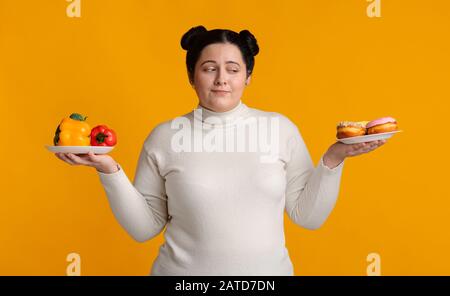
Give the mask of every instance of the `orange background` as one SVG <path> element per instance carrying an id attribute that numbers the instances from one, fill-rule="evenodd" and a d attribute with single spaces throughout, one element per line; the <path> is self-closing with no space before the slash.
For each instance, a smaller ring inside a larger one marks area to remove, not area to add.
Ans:
<path id="1" fill-rule="evenodd" d="M 315 163 L 334 141 L 336 122 L 343 120 L 369 120 L 388 115 L 396 117 L 403 132 L 390 139 L 387 144 L 374 152 L 346 160 L 338 203 L 325 225 L 319 230 L 309 231 L 296 226 L 286 216 L 286 242 L 297 275 L 366 275 L 368 253 L 380 254 L 382 275 L 450 275 L 450 238 L 448 234 L 450 210 L 448 145 L 447 129 L 450 68 L 449 48 L 450 6 L 449 1 L 381 1 L 381 18 L 368 18 L 365 10 L 370 3 L 364 0 L 242 1 L 111 1 L 81 1 L 81 18 L 69 18 L 66 14 L 67 1 L 28 1 L 0 0 L 0 60 L 1 138 L 0 275 L 66 275 L 66 256 L 73 252 L 81 255 L 81 275 L 147 275 L 163 241 L 162 234 L 142 245 L 132 240 L 115 220 L 95 170 L 87 167 L 73 167 L 59 160 L 43 146 L 51 144 L 56 127 L 62 118 L 75 111 L 87 115 L 90 126 L 105 123 L 118 132 L 118 145 L 111 154 L 123 167 L 129 178 L 133 180 L 140 149 L 146 136 L 159 123 L 191 111 L 197 105 L 197 97 L 189 85 L 185 67 L 185 53 L 178 44 L 182 34 L 192 27 L 201 24 L 209 28 L 249 29 L 257 37 L 261 50 L 257 58 L 252 82 L 242 100 L 250 107 L 279 112 L 288 116 L 298 125 Z"/>

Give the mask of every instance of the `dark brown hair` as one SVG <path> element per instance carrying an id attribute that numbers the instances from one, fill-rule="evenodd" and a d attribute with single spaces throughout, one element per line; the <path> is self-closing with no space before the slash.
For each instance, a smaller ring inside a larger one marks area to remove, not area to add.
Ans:
<path id="1" fill-rule="evenodd" d="M 198 26 L 192 28 L 183 35 L 181 41 L 181 47 L 187 51 L 186 59 L 186 63 L 190 82 L 192 83 L 193 81 L 195 65 L 204 47 L 214 43 L 230 43 L 236 45 L 241 51 L 247 70 L 247 77 L 251 75 L 253 71 L 255 61 L 254 58 L 259 52 L 257 41 L 253 34 L 247 30 L 243 30 L 238 33 L 227 29 L 218 29 L 208 30 L 203 26 Z"/>

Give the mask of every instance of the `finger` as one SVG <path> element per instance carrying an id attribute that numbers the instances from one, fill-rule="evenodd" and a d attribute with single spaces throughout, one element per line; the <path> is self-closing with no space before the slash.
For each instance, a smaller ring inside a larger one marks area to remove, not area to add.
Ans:
<path id="1" fill-rule="evenodd" d="M 77 157 L 83 161 L 87 162 L 92 163 L 90 156 L 87 154 L 74 154 L 75 157 Z"/>
<path id="2" fill-rule="evenodd" d="M 359 154 L 369 153 L 368 152 L 372 151 L 372 148 L 366 148 L 361 150 L 360 149 Z"/>
<path id="3" fill-rule="evenodd" d="M 371 151 L 378 147 L 378 141 L 372 141 L 368 142 L 363 142 L 355 144 L 353 144 L 351 148 L 347 153 L 348 156 L 354 156 L 370 152 Z"/>
<path id="4" fill-rule="evenodd" d="M 366 150 L 369 150 L 364 153 L 370 152 L 380 147 L 381 145 L 377 143 L 374 143 L 374 144 Z"/>
<path id="5" fill-rule="evenodd" d="M 378 147 L 379 146 L 379 142 L 377 141 L 375 141 L 373 142 L 369 145 L 370 150 L 371 149 L 373 149 Z"/>
<path id="6" fill-rule="evenodd" d="M 91 164 L 89 165 L 94 165 L 100 162 L 99 158 L 98 157 L 95 153 L 91 152 L 87 152 L 89 153 L 76 155 L 78 157 L 86 163 Z"/>
<path id="7" fill-rule="evenodd" d="M 355 147 L 356 149 L 354 150 L 358 151 L 365 148 L 366 147 L 366 143 L 360 143 L 359 145 Z"/>
<path id="8" fill-rule="evenodd" d="M 66 162 L 72 165 L 75 165 L 75 163 L 69 158 L 68 157 L 65 153 L 61 153 L 60 156 L 61 159 Z"/>
<path id="9" fill-rule="evenodd" d="M 356 151 L 351 151 L 346 155 L 349 156 L 356 156 L 364 153 L 362 152 L 364 151 L 358 150 L 354 150 Z"/>
<path id="10" fill-rule="evenodd" d="M 367 152 L 366 150 L 366 153 L 370 152 L 378 148 L 378 146 L 374 146 L 370 148 L 369 148 Z"/>
<path id="11" fill-rule="evenodd" d="M 94 152 L 90 151 L 89 150 L 87 157 L 88 155 L 88 157 L 91 161 L 95 163 L 99 161 L 97 156 Z"/>
<path id="12" fill-rule="evenodd" d="M 77 155 L 72 153 L 68 153 L 68 158 L 71 160 L 75 163 L 79 165 L 85 165 L 90 166 L 92 165 L 91 162 L 84 159 Z"/>
<path id="13" fill-rule="evenodd" d="M 66 162 L 66 160 L 62 158 L 61 153 L 55 153 L 55 156 L 59 159 L 65 162 Z"/>
<path id="14" fill-rule="evenodd" d="M 381 146 L 386 142 L 382 140 L 380 140 L 375 142 L 371 145 L 371 148 L 375 149 Z"/>
<path id="15" fill-rule="evenodd" d="M 363 148 L 364 148 L 366 144 L 364 143 L 359 143 L 352 145 L 351 149 L 355 151 Z"/>
<path id="16" fill-rule="evenodd" d="M 374 149 L 376 148 L 370 144 L 371 145 L 367 145 L 363 148 L 357 150 L 353 152 L 355 156 L 356 155 L 367 153 L 373 150 Z"/>
<path id="17" fill-rule="evenodd" d="M 369 151 L 373 149 L 374 148 L 378 147 L 378 141 L 372 141 L 364 143 L 366 144 L 363 148 L 364 151 L 368 150 Z"/>
<path id="18" fill-rule="evenodd" d="M 358 146 L 354 146 L 352 150 L 349 151 L 349 155 L 354 156 L 362 153 L 367 149 L 367 145 L 362 143 L 361 142 Z"/>
<path id="19" fill-rule="evenodd" d="M 374 144 L 374 148 L 377 148 L 383 145 L 384 144 L 380 141 L 378 141 Z"/>
<path id="20" fill-rule="evenodd" d="M 79 155 L 80 157 L 81 158 L 89 162 L 89 163 L 93 165 L 97 164 L 101 162 L 101 160 L 94 152 L 90 151 L 86 154 Z"/>
<path id="21" fill-rule="evenodd" d="M 357 143 L 349 146 L 349 149 L 346 150 L 346 155 L 348 156 L 352 156 L 356 155 L 356 153 L 362 149 L 363 149 L 364 145 L 363 143 Z"/>

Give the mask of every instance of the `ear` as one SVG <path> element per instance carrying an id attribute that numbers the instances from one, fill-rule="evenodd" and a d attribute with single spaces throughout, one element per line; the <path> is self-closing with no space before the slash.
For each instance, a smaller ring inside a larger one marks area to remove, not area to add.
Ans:
<path id="1" fill-rule="evenodd" d="M 248 85 L 249 85 L 251 80 L 251 76 L 249 76 L 246 80 L 245 84 Z"/>
<path id="2" fill-rule="evenodd" d="M 187 74 L 189 82 L 193 89 L 194 88 L 195 88 L 193 77 L 190 75 L 189 71 L 187 71 Z"/>

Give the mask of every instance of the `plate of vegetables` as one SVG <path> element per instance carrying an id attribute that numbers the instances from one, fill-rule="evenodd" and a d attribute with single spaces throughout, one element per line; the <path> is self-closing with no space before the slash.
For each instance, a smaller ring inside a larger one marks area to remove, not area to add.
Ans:
<path id="1" fill-rule="evenodd" d="M 86 117 L 78 113 L 72 113 L 69 117 L 63 118 L 57 128 L 53 140 L 53 146 L 47 144 L 46 147 L 49 151 L 56 153 L 60 152 L 62 153 L 85 154 L 92 152 L 96 154 L 105 154 L 113 150 L 117 142 L 117 136 L 114 130 L 105 125 L 98 125 L 91 129 L 86 120 Z"/>

